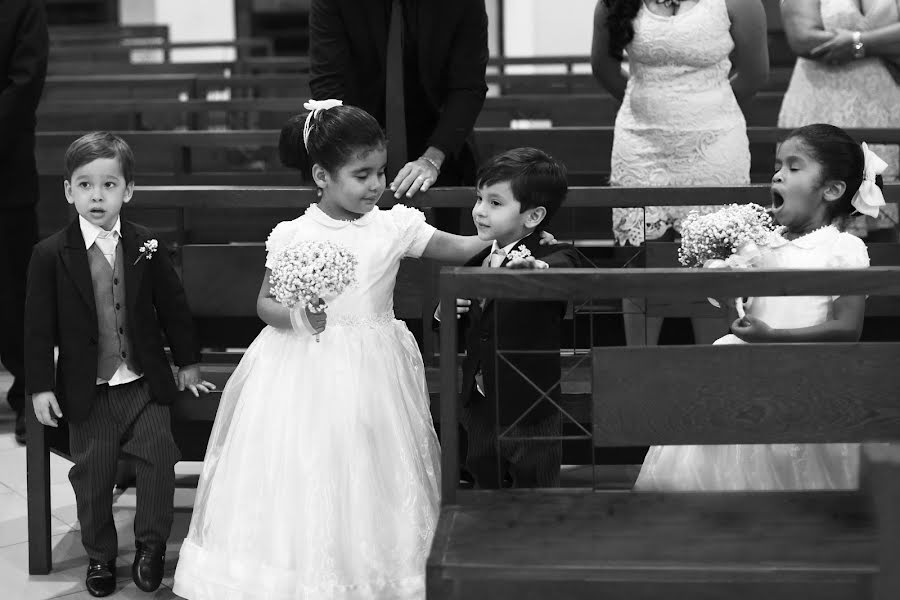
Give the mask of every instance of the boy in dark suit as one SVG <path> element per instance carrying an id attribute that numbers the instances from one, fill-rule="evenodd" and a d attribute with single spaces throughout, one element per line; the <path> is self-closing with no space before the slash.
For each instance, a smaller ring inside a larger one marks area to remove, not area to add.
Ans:
<path id="1" fill-rule="evenodd" d="M 133 154 L 122 138 L 99 131 L 77 139 L 66 152 L 65 196 L 80 215 L 65 229 L 36 244 L 29 267 L 25 321 L 26 383 L 38 421 L 54 428 L 65 414 L 69 424 L 71 454 L 74 464 L 68 475 L 75 492 L 83 544 L 90 559 L 85 583 L 92 596 L 103 597 L 115 592 L 115 561 L 119 546 L 112 514 L 112 490 L 120 452 L 136 460 L 138 500 L 134 527 L 137 550 L 131 574 L 139 589 L 152 592 L 161 584 L 165 550 L 173 519 L 174 469 L 180 455 L 172 437 L 169 407 L 176 393 L 176 382 L 166 357 L 160 327 L 164 330 L 178 370 L 177 389 L 205 393 L 215 387 L 200 378 L 198 346 L 184 291 L 165 251 L 145 228 L 120 219 L 121 206 L 130 200 L 133 190 Z M 54 347 L 58 347 L 58 358 L 54 368 Z"/>
<path id="2" fill-rule="evenodd" d="M 497 433 L 516 423 L 506 435 L 512 437 L 561 436 L 561 412 L 552 404 L 560 402 L 560 334 L 566 303 L 557 301 L 495 301 L 489 299 L 457 299 L 457 310 L 464 328 L 466 354 L 463 366 L 461 405 L 461 422 L 467 434 L 466 466 L 479 488 L 499 488 L 505 476 L 513 487 L 558 487 L 562 449 L 560 441 L 501 441 L 497 457 Z M 492 246 L 471 259 L 466 266 L 545 268 L 581 267 L 580 255 L 570 244 L 541 245 L 539 231 L 545 228 L 568 194 L 565 167 L 543 152 L 533 148 L 517 148 L 493 157 L 479 171 L 477 181 L 478 197 L 471 213 L 480 238 L 494 241 Z M 540 350 L 540 354 L 521 355 L 503 353 L 517 350 Z"/>

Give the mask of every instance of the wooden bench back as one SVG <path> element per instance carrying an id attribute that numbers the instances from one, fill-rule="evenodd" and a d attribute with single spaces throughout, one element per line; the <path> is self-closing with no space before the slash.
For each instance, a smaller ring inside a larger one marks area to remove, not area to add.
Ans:
<path id="1" fill-rule="evenodd" d="M 707 346 L 668 346 L 640 348 L 593 348 L 593 440 L 596 446 L 634 446 L 700 444 L 765 444 L 890 441 L 900 439 L 900 369 L 900 343 L 754 344 Z"/>

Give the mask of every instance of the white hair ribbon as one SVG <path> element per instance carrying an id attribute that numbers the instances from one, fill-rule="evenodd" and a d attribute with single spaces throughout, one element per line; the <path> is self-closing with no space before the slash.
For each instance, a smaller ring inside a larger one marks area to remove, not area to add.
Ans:
<path id="1" fill-rule="evenodd" d="M 864 169 L 863 180 L 851 203 L 854 208 L 859 212 L 875 218 L 879 213 L 879 208 L 886 205 L 882 191 L 876 184 L 876 176 L 882 174 L 888 167 L 887 163 L 870 150 L 864 141 L 861 145 L 864 155 Z"/>
<path id="2" fill-rule="evenodd" d="M 303 108 L 309 111 L 304 124 L 303 133 L 303 139 L 304 145 L 308 153 L 308 140 L 312 124 L 312 119 L 321 111 L 327 110 L 342 105 L 342 100 L 335 99 L 321 100 L 322 101 L 310 99 L 303 104 Z"/>

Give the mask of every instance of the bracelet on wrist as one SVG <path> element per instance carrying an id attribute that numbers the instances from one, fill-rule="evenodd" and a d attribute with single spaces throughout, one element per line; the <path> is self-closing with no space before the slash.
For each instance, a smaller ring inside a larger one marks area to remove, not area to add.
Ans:
<path id="1" fill-rule="evenodd" d="M 440 167 L 437 162 L 433 159 L 427 156 L 421 156 L 419 157 L 432 165 L 435 169 L 438 174 L 440 173 Z"/>
<path id="2" fill-rule="evenodd" d="M 865 54 L 865 48 L 861 38 L 861 31 L 855 31 L 852 33 L 853 51 L 853 58 L 858 59 L 864 58 Z"/>

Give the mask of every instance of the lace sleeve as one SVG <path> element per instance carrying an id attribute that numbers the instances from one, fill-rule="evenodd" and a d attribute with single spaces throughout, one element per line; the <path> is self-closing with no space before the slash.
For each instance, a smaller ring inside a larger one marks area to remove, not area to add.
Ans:
<path id="1" fill-rule="evenodd" d="M 274 268 L 275 261 L 277 254 L 287 246 L 291 239 L 291 221 L 286 221 L 278 224 L 273 229 L 269 235 L 266 242 L 266 260 L 265 265 L 268 270 Z"/>
<path id="2" fill-rule="evenodd" d="M 436 230 L 436 228 L 426 222 L 425 216 L 420 210 L 398 204 L 391 208 L 390 213 L 397 227 L 399 235 L 399 243 L 402 249 L 404 257 L 417 258 L 421 256 L 425 248 Z"/>

